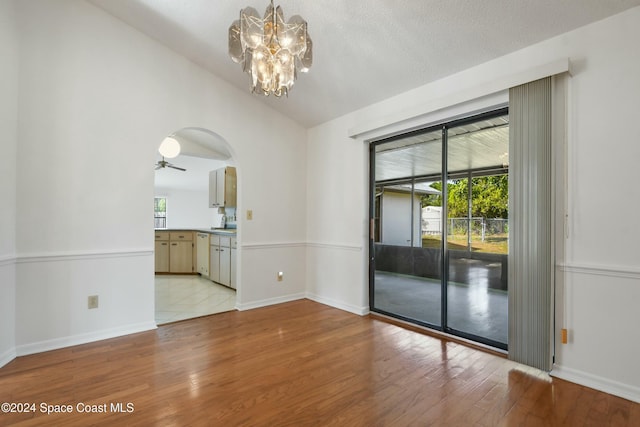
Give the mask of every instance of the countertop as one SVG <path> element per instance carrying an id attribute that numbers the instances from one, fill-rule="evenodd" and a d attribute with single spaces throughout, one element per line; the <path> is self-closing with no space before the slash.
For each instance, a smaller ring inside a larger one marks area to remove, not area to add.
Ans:
<path id="1" fill-rule="evenodd" d="M 237 233 L 237 229 L 222 229 L 214 228 L 216 229 L 196 228 L 157 228 L 153 231 L 165 231 L 169 232 L 174 231 L 191 231 L 196 232 L 213 234 L 228 235 L 235 236 Z"/>

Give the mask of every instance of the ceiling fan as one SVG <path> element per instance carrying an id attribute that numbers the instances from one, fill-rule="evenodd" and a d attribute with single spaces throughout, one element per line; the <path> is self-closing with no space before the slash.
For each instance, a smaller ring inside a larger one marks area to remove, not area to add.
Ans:
<path id="1" fill-rule="evenodd" d="M 167 167 L 175 169 L 182 171 L 186 171 L 186 169 L 178 167 L 172 164 L 165 160 L 164 156 L 163 155 L 162 159 L 157 162 L 155 169 L 156 170 Z"/>

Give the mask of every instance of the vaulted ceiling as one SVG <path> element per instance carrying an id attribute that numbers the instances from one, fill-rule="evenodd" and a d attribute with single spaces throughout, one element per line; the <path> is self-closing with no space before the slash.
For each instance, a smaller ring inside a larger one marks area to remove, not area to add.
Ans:
<path id="1" fill-rule="evenodd" d="M 640 0 L 475 0 L 342 0 L 304 1 L 282 0 L 273 3 L 282 6 L 286 20 L 293 15 L 301 15 L 308 23 L 308 30 L 314 42 L 314 63 L 309 73 L 300 75 L 288 98 L 278 98 L 255 95 L 257 101 L 266 103 L 306 127 L 313 126 L 382 100 L 533 44 L 639 5 Z M 238 18 L 240 9 L 251 5 L 263 14 L 269 0 L 233 0 L 227 1 L 195 0 L 89 0 L 104 10 L 205 68 L 235 86 L 249 91 L 249 76 L 227 56 L 228 28 L 232 21 Z"/>

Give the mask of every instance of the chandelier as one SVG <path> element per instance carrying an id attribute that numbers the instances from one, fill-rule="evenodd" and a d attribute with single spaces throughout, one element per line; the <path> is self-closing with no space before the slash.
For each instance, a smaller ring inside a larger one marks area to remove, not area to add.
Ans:
<path id="1" fill-rule="evenodd" d="M 273 0 L 271 1 L 262 19 L 255 8 L 249 7 L 240 10 L 240 19 L 233 22 L 229 29 L 229 54 L 233 61 L 242 65 L 244 71 L 251 75 L 252 93 L 261 93 L 266 96 L 273 94 L 279 98 L 283 94 L 287 96 L 297 77 L 297 72 L 307 72 L 312 64 L 312 42 L 307 32 L 307 22 L 298 15 L 292 16 L 286 23 L 281 6 L 274 9 Z"/>

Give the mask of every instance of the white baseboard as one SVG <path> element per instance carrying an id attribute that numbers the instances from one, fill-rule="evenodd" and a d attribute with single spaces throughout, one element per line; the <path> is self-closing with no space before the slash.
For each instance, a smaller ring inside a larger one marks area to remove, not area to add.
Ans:
<path id="1" fill-rule="evenodd" d="M 549 375 L 575 383 L 632 401 L 640 404 L 640 388 L 577 370 L 555 365 Z"/>
<path id="2" fill-rule="evenodd" d="M 122 336 L 147 331 L 157 329 L 155 322 L 141 322 L 143 323 L 134 324 L 121 327 L 108 329 L 87 333 L 26 344 L 17 346 L 16 351 L 17 356 L 21 356 L 48 351 L 54 350 L 66 347 L 78 345 Z"/>
<path id="3" fill-rule="evenodd" d="M 303 299 L 307 299 L 358 315 L 365 315 L 369 313 L 369 307 L 358 307 L 335 300 L 310 293 L 296 293 L 298 294 L 293 294 L 272 298 L 246 303 L 236 305 L 236 310 L 243 311 L 293 301 Z"/>
<path id="4" fill-rule="evenodd" d="M 349 304 L 346 304 L 343 302 L 311 293 L 307 293 L 306 298 L 316 302 L 336 308 L 345 311 L 362 316 L 369 314 L 369 307 L 363 306 L 357 306 Z"/>
<path id="5" fill-rule="evenodd" d="M 15 348 L 10 348 L 10 349 L 6 351 L 2 354 L 0 354 L 0 368 L 7 364 L 13 360 L 17 357 L 16 350 Z"/>
<path id="6" fill-rule="evenodd" d="M 279 297 L 270 298 L 241 304 L 236 304 L 236 310 L 243 311 L 273 305 L 296 300 L 305 299 L 305 293 L 297 293 L 295 294 L 291 294 Z"/>

